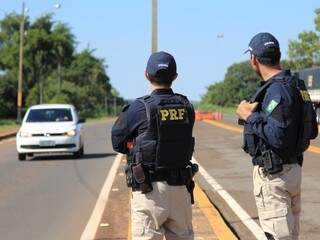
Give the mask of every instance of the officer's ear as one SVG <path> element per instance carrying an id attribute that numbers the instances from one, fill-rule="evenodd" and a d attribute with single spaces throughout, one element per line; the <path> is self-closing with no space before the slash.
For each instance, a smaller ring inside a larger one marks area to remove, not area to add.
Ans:
<path id="1" fill-rule="evenodd" d="M 150 81 L 149 76 L 149 75 L 146 70 L 144 74 L 146 76 L 144 77 Z"/>
<path id="2" fill-rule="evenodd" d="M 250 58 L 250 62 L 252 67 L 257 67 L 259 62 L 256 56 L 252 54 L 251 54 Z"/>

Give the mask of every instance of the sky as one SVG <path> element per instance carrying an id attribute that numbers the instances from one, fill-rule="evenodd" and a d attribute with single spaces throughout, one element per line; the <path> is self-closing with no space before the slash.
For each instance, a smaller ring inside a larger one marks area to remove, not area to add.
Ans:
<path id="1" fill-rule="evenodd" d="M 269 32 L 275 35 L 280 43 L 283 57 L 287 57 L 287 52 L 289 40 L 297 39 L 299 32 L 306 30 L 314 30 L 314 10 L 320 7 L 319 1 L 313 0 L 270 0 L 266 1 L 248 0 L 200 0 L 196 1 L 186 0 L 158 0 L 158 50 L 170 52 L 175 58 L 177 63 L 179 76 L 173 85 L 174 91 L 186 95 L 192 100 L 200 100 L 205 93 L 208 86 L 223 79 L 228 67 L 234 63 L 247 60 L 249 56 L 243 53 L 246 49 L 251 38 L 258 32 Z M 62 0 L 58 1 L 48 0 L 25 0 L 26 6 L 29 10 L 29 14 L 32 20 L 41 15 L 57 3 L 61 3 L 61 8 L 55 11 L 54 20 L 66 23 L 70 26 L 78 42 L 77 50 L 80 51 L 88 47 L 95 49 L 95 55 L 105 59 L 107 67 L 107 72 L 111 79 L 111 84 L 117 89 L 121 96 L 127 99 L 133 99 L 150 93 L 148 81 L 144 78 L 146 63 L 151 52 L 151 0 Z M 1 12 L 21 11 L 22 0 L 0 0 L 0 19 L 5 15 Z M 216 37 L 223 34 L 223 38 Z"/>

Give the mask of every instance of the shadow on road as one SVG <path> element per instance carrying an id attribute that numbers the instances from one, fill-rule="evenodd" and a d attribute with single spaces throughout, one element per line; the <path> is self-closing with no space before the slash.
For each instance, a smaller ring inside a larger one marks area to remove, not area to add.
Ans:
<path id="1" fill-rule="evenodd" d="M 80 158 L 76 158 L 72 155 L 42 155 L 29 158 L 29 161 L 67 161 L 71 160 L 78 161 L 96 159 L 101 159 L 117 155 L 116 153 L 89 153 L 87 154 L 86 154 Z"/>

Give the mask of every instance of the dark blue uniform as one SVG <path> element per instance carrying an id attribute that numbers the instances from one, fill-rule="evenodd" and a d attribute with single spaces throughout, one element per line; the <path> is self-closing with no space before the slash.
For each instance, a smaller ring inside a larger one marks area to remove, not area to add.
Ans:
<path id="1" fill-rule="evenodd" d="M 126 144 L 128 140 L 132 140 L 138 135 L 144 132 L 147 128 L 147 122 L 146 111 L 145 107 L 143 103 L 137 100 L 129 105 L 126 105 L 113 126 L 112 131 L 112 141 L 113 149 L 118 152 L 126 154 L 128 151 Z"/>
<path id="2" fill-rule="evenodd" d="M 247 120 L 247 127 L 251 133 L 253 133 L 259 139 L 255 139 L 255 143 L 256 145 L 254 151 L 250 153 L 253 157 L 259 156 L 264 149 L 260 149 L 263 147 L 269 148 L 273 150 L 282 157 L 291 157 L 289 153 L 295 153 L 295 151 L 299 129 L 299 125 L 301 121 L 301 108 L 297 90 L 290 85 L 291 74 L 289 70 L 284 70 L 267 81 L 263 81 L 261 88 L 265 88 L 264 84 L 269 84 L 262 101 L 256 112 L 252 113 Z"/>
<path id="3" fill-rule="evenodd" d="M 262 82 L 261 86 L 252 97 L 250 102 L 259 102 L 258 108 L 246 120 L 244 127 L 244 150 L 252 156 L 252 161 L 254 166 L 253 175 L 254 194 L 261 226 L 267 238 L 271 240 L 298 239 L 299 233 L 299 217 L 301 209 L 301 167 L 303 159 L 303 152 L 309 147 L 310 139 L 314 139 L 317 135 L 318 131 L 315 125 L 315 113 L 307 91 L 304 82 L 291 74 L 289 70 L 285 70 Z M 281 52 L 278 40 L 271 33 L 258 33 L 252 39 L 247 50 L 251 56 L 251 63 L 256 72 L 268 74 L 279 69 Z M 263 72 L 261 66 L 266 66 Z"/>
<path id="4" fill-rule="evenodd" d="M 112 128 L 112 143 L 115 151 L 127 154 L 127 163 L 125 169 L 127 186 L 132 189 L 131 207 L 132 206 L 131 216 L 133 220 L 132 229 L 132 239 L 159 239 L 165 237 L 169 239 L 193 239 L 192 220 L 192 210 L 194 181 L 193 177 L 198 168 L 190 162 L 194 147 L 194 140 L 192 133 L 194 122 L 194 111 L 192 105 L 185 96 L 174 93 L 169 87 L 177 76 L 176 62 L 171 54 L 164 52 L 156 52 L 151 55 L 148 61 L 145 74 L 153 87 L 163 87 L 154 91 L 150 95 L 139 98 L 131 104 L 125 107 Z"/>
<path id="5" fill-rule="evenodd" d="M 294 81 L 289 70 L 285 70 L 268 80 L 263 82 L 261 87 L 254 96 L 254 98 L 261 93 L 263 99 L 250 99 L 260 103 L 257 110 L 248 117 L 244 132 L 245 140 L 245 146 L 244 150 L 250 153 L 254 167 L 253 176 L 254 192 L 261 225 L 268 239 L 289 239 L 289 236 L 298 235 L 298 220 L 300 209 L 300 204 L 301 168 L 297 163 L 302 164 L 302 153 L 296 152 L 301 122 L 302 107 L 298 91 L 292 83 Z"/>

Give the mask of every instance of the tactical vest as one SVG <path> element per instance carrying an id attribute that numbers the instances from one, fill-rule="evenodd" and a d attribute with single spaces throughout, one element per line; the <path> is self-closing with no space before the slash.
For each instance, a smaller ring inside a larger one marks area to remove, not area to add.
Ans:
<path id="1" fill-rule="evenodd" d="M 244 123 L 244 135 L 243 133 L 244 139 L 244 143 L 242 147 L 245 152 L 249 154 L 253 157 L 260 156 L 262 153 L 261 144 L 262 146 L 261 140 L 254 133 L 251 126 L 247 123 Z M 258 106 L 257 111 L 261 111 L 261 106 L 265 95 L 268 88 L 275 82 L 272 78 L 271 80 L 267 82 L 260 88 L 257 91 L 250 99 L 251 103 L 255 102 L 259 102 Z"/>
<path id="2" fill-rule="evenodd" d="M 147 96 L 137 99 L 145 105 L 148 124 L 147 130 L 143 133 L 136 137 L 134 147 L 135 163 L 139 163 L 141 162 L 156 169 L 162 168 L 173 169 L 184 168 L 190 164 L 194 148 L 194 139 L 192 135 L 194 111 L 192 106 L 186 97 L 176 94 L 171 95 Z"/>
<path id="3" fill-rule="evenodd" d="M 308 92 L 303 81 L 293 76 L 287 76 L 283 77 L 278 77 L 274 78 L 269 81 L 256 92 L 250 101 L 253 102 L 259 102 L 260 106 L 263 100 L 267 90 L 273 83 L 281 81 L 285 83 L 290 85 L 298 98 L 299 106 L 301 106 L 300 113 L 301 118 L 300 119 L 298 129 L 298 133 L 296 137 L 297 140 L 295 150 L 291 152 L 278 151 L 277 154 L 282 157 L 288 159 L 294 156 L 301 156 L 304 151 L 308 148 L 310 144 L 310 140 L 316 138 L 318 134 L 318 128 L 316 120 L 316 114 L 314 109 Z M 249 153 L 252 157 L 256 157 L 261 155 L 262 151 L 270 149 L 270 146 L 260 138 L 257 137 L 253 132 L 249 124 L 245 123 L 244 128 L 244 143 L 243 148 L 245 152 Z"/>
<path id="4" fill-rule="evenodd" d="M 316 113 L 314 109 L 313 105 L 311 101 L 310 96 L 306 88 L 304 81 L 295 76 L 292 78 L 292 82 L 294 85 L 294 87 L 298 90 L 300 94 L 299 93 L 300 98 L 299 99 L 302 106 L 301 122 L 299 128 L 299 133 L 297 143 L 297 147 L 296 149 L 297 153 L 302 153 L 307 150 L 310 144 L 310 140 L 316 138 L 318 134 L 318 126 L 316 118 Z"/>

